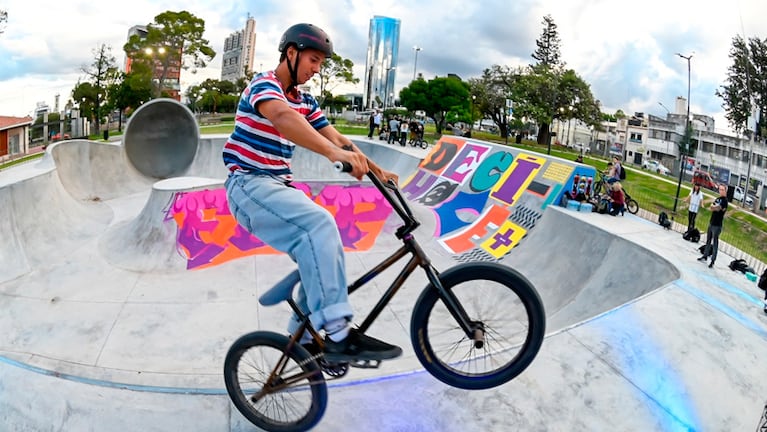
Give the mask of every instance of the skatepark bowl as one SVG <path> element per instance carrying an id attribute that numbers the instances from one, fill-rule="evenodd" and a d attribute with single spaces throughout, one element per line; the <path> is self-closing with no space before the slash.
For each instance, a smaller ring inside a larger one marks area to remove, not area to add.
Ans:
<path id="1" fill-rule="evenodd" d="M 344 379 L 329 382 L 329 407 L 316 431 L 754 431 L 767 393 L 763 364 L 767 354 L 767 322 L 755 284 L 725 267 L 731 258 L 721 256 L 713 270 L 696 261 L 696 246 L 650 222 L 628 214 L 620 218 L 560 208 L 561 195 L 572 187 L 576 177 L 594 177 L 593 167 L 509 147 L 449 136 L 424 151 L 352 136 L 355 143 L 375 161 L 400 175 L 400 186 L 423 225 L 414 233 L 439 270 L 470 260 L 496 261 L 517 269 L 536 286 L 547 312 L 547 336 L 535 362 L 515 380 L 491 390 L 468 391 L 447 387 L 423 371 L 412 350 L 409 335 L 410 310 L 426 282 L 416 273 L 368 332 L 403 348 L 404 355 L 375 369 L 352 369 Z M 162 100 L 134 113 L 122 142 L 63 141 L 49 147 L 41 160 L 0 172 L 0 308 L 0 431 L 256 431 L 232 406 L 223 385 L 223 359 L 230 344 L 241 335 L 261 328 L 284 333 L 289 315 L 286 306 L 259 307 L 257 297 L 292 270 L 295 264 L 240 228 L 229 213 L 222 185 L 227 173 L 220 158 L 226 135 L 200 135 L 193 117 L 181 104 Z M 347 251 L 349 280 L 361 275 L 394 250 L 397 218 L 371 185 L 334 172 L 330 161 L 297 147 L 294 157 L 295 184 L 334 215 Z M 350 298 L 363 317 L 395 275 L 385 274 Z"/>

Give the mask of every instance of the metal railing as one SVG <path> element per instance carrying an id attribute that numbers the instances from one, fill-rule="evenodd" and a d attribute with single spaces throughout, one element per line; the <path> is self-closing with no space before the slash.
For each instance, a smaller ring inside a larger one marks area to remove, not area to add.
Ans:
<path id="1" fill-rule="evenodd" d="M 731 256 L 736 259 L 744 259 L 758 274 L 762 273 L 767 266 L 767 232 L 753 225 L 727 216 L 731 215 L 737 203 L 731 203 L 730 208 L 724 219 L 724 227 L 719 239 L 719 251 Z M 628 185 L 627 190 L 633 199 L 638 201 L 640 209 L 636 216 L 658 223 L 658 216 L 661 211 L 665 212 L 672 221 L 671 229 L 681 234 L 687 231 L 688 214 L 686 205 L 679 203 L 676 213 L 673 212 L 674 196 L 665 196 L 647 188 Z M 697 213 L 696 226 L 701 232 L 701 241 L 697 244 L 701 245 L 705 244 L 705 238 L 710 218 L 710 212 L 706 209 L 702 209 Z"/>

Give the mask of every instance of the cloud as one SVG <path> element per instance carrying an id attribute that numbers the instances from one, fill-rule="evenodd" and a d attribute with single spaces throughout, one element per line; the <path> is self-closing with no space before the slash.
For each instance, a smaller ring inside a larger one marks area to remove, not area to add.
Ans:
<path id="1" fill-rule="evenodd" d="M 72 0 L 47 4 L 43 13 L 35 2 L 16 2 L 8 7 L 9 22 L 0 43 L 0 114 L 9 115 L 29 113 L 38 99 L 52 103 L 54 93 L 68 94 L 82 75 L 81 68 L 93 61 L 92 50 L 104 43 L 112 47 L 119 66 L 123 64 L 122 46 L 132 25 L 150 23 L 156 15 L 168 10 L 187 10 L 206 21 L 205 36 L 219 54 L 226 36 L 242 28 L 249 13 L 256 19 L 257 41 L 254 64 L 256 69 L 275 67 L 278 60 L 277 44 L 284 29 L 297 22 L 313 22 L 328 31 L 339 54 L 354 61 L 356 75 L 362 78 L 366 59 L 369 20 L 376 14 L 401 19 L 399 67 L 395 86 L 397 91 L 412 80 L 415 57 L 413 46 L 419 46 L 417 71 L 428 78 L 454 73 L 468 80 L 495 64 L 514 66 L 531 63 L 536 39 L 541 35 L 543 15 L 551 14 L 558 26 L 564 61 L 588 82 L 607 112 L 619 109 L 665 115 L 658 102 L 672 107 L 677 96 L 687 96 L 687 64 L 674 53 L 694 53 L 691 63 L 691 110 L 723 118 L 721 104 L 714 92 L 724 81 L 729 63 L 728 53 L 732 38 L 738 34 L 767 38 L 761 21 L 767 14 L 767 1 L 743 0 L 731 2 L 680 0 L 648 0 L 630 3 L 605 0 L 536 0 L 467 2 L 463 0 L 422 1 L 384 0 L 318 0 L 294 2 L 267 0 L 226 1 L 222 0 L 137 0 L 130 2 Z M 221 58 L 220 54 L 199 74 L 182 73 L 182 86 L 220 77 Z M 347 91 L 362 92 L 362 84 Z"/>

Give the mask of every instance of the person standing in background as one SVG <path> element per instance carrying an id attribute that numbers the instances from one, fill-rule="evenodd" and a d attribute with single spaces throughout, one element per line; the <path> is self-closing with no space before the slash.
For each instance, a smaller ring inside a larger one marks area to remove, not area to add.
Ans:
<path id="1" fill-rule="evenodd" d="M 696 218 L 700 205 L 703 199 L 703 195 L 700 189 L 700 185 L 696 184 L 693 188 L 689 195 L 683 200 L 689 204 L 688 211 L 688 231 L 692 230 L 695 226 Z"/>
<path id="2" fill-rule="evenodd" d="M 712 269 L 717 256 L 719 235 L 722 233 L 724 215 L 728 206 L 728 201 L 726 197 L 727 189 L 726 185 L 720 184 L 718 187 L 719 193 L 719 197 L 715 199 L 710 208 L 712 213 L 707 233 L 706 245 L 702 256 L 697 260 L 705 263 L 710 256 L 711 261 L 708 267 Z"/>

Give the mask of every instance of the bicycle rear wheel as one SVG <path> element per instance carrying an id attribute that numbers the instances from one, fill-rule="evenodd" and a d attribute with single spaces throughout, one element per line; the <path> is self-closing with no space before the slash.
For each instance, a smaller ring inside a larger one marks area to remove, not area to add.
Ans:
<path id="1" fill-rule="evenodd" d="M 240 413 L 256 426 L 268 431 L 292 432 L 308 430 L 317 424 L 323 416 L 327 403 L 327 386 L 319 366 L 308 351 L 299 345 L 294 345 L 289 353 L 285 352 L 289 342 L 288 337 L 273 332 L 254 332 L 241 337 L 232 345 L 227 354 L 224 369 L 224 377 L 227 391 L 233 403 Z M 270 378 L 276 367 L 276 374 Z"/>
<path id="2" fill-rule="evenodd" d="M 484 342 L 481 347 L 468 338 L 432 285 L 427 286 L 416 303 L 411 321 L 411 338 L 416 355 L 427 371 L 445 384 L 464 389 L 486 389 L 502 385 L 520 374 L 531 364 L 540 349 L 545 333 L 545 311 L 539 296 L 529 281 L 513 269 L 494 263 L 468 263 L 453 267 L 439 275 L 441 284 L 454 295 L 465 311 L 470 321 L 484 333 Z"/>
<path id="3" fill-rule="evenodd" d="M 636 214 L 639 210 L 639 206 L 637 201 L 633 199 L 630 199 L 626 201 L 626 206 L 628 211 L 632 214 Z"/>

